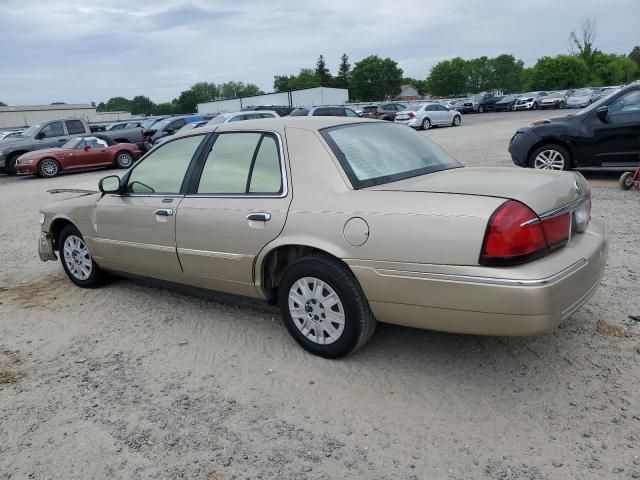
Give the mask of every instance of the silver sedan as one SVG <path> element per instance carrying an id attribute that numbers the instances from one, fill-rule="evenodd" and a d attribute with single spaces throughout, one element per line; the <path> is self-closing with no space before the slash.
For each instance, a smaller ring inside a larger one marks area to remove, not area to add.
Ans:
<path id="1" fill-rule="evenodd" d="M 396 115 L 395 123 L 403 124 L 418 129 L 429 129 L 433 126 L 460 126 L 462 115 L 459 111 L 450 109 L 439 103 L 426 103 L 420 104 L 410 105 L 407 109 L 400 112 Z"/>

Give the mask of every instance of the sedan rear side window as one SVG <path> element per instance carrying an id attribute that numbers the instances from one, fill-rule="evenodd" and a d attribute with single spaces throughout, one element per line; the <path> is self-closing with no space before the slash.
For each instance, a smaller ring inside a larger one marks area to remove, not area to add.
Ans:
<path id="1" fill-rule="evenodd" d="M 416 132 L 401 125 L 381 123 L 357 123 L 322 129 L 321 133 L 330 146 L 349 178 L 354 188 L 362 188 L 391 182 L 420 175 L 448 169 L 461 167 L 462 165 L 438 146 Z"/>
<path id="2" fill-rule="evenodd" d="M 233 194 L 237 195 L 252 194 L 279 194 L 282 190 L 282 185 L 279 155 L 275 137 L 271 135 L 251 132 L 225 133 L 218 136 L 205 162 L 196 193 L 201 194 Z"/>
<path id="3" fill-rule="evenodd" d="M 69 135 L 83 134 L 86 133 L 84 125 L 80 120 L 67 120 L 65 122 L 67 129 Z"/>

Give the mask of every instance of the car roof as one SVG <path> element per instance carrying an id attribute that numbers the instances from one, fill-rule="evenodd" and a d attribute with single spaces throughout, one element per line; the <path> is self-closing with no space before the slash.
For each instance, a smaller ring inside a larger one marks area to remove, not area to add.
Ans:
<path id="1" fill-rule="evenodd" d="M 235 122 L 205 126 L 185 132 L 176 134 L 175 137 L 188 136 L 197 133 L 209 133 L 215 131 L 222 132 L 226 131 L 259 130 L 275 131 L 287 128 L 298 128 L 308 130 L 319 130 L 325 128 L 336 126 L 360 123 L 376 123 L 389 124 L 389 122 L 384 121 L 351 117 L 309 116 L 301 116 L 293 117 L 287 116 L 273 118 L 249 120 L 242 122 Z"/>

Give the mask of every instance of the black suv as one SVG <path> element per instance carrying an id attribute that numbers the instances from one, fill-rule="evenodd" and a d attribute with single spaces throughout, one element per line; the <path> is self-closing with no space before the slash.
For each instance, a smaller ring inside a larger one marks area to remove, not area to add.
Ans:
<path id="1" fill-rule="evenodd" d="M 493 111 L 495 107 L 495 104 L 503 98 L 502 96 L 496 96 L 491 93 L 484 93 L 473 96 L 463 103 L 462 109 L 462 113 L 471 113 L 469 112 L 483 113 L 489 111 Z"/>
<path id="2" fill-rule="evenodd" d="M 540 169 L 563 170 L 586 168 L 603 168 L 625 170 L 635 168 L 640 160 L 640 84 L 636 83 L 594 103 L 577 114 L 537 121 L 526 127 L 518 129 L 510 142 L 509 149 L 513 162 L 518 166 Z"/>

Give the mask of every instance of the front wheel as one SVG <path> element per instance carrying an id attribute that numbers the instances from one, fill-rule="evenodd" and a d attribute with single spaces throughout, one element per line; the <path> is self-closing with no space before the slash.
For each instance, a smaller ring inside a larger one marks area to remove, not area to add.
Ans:
<path id="1" fill-rule="evenodd" d="M 430 120 L 429 118 L 425 118 L 422 123 L 422 128 L 423 130 L 427 130 L 431 128 L 432 125 Z"/>
<path id="2" fill-rule="evenodd" d="M 375 331 L 376 322 L 364 294 L 352 272 L 343 264 L 326 254 L 314 254 L 295 261 L 285 271 L 278 289 L 278 302 L 286 328 L 300 346 L 311 353 L 326 358 L 337 358 L 350 354 L 366 344 Z"/>
<path id="3" fill-rule="evenodd" d="M 533 109 L 531 110 L 537 110 L 538 108 L 538 104 L 535 102 L 534 102 L 531 108 Z"/>
<path id="4" fill-rule="evenodd" d="M 562 170 L 568 170 L 571 168 L 570 155 L 567 149 L 555 144 L 546 144 L 534 150 L 529 157 L 529 167 L 536 169 L 561 171 Z"/>
<path id="5" fill-rule="evenodd" d="M 628 190 L 632 188 L 634 183 L 633 181 L 634 173 L 632 172 L 626 172 L 621 175 L 621 176 L 619 180 L 619 185 L 622 190 Z"/>
<path id="6" fill-rule="evenodd" d="M 461 117 L 458 115 L 454 116 L 454 117 L 452 125 L 455 126 L 459 126 L 461 123 Z"/>
<path id="7" fill-rule="evenodd" d="M 147 137 L 144 142 L 144 146 L 146 151 L 148 151 L 152 149 L 153 147 L 153 142 L 151 137 Z"/>
<path id="8" fill-rule="evenodd" d="M 82 288 L 92 288 L 97 286 L 105 279 L 105 274 L 95 262 L 92 258 L 87 246 L 79 230 L 74 225 L 68 225 L 60 233 L 57 243 L 61 262 L 66 274 L 73 283 Z"/>
<path id="9" fill-rule="evenodd" d="M 115 162 L 117 167 L 124 169 L 128 168 L 132 165 L 133 161 L 133 155 L 126 151 L 122 151 L 117 153 Z"/>
<path id="10" fill-rule="evenodd" d="M 41 161 L 38 165 L 38 175 L 45 178 L 51 178 L 57 176 L 60 172 L 60 164 L 54 159 L 45 159 Z"/>
<path id="11" fill-rule="evenodd" d="M 477 110 L 478 113 L 484 113 L 485 109 L 484 110 L 484 106 L 480 105 Z"/>

